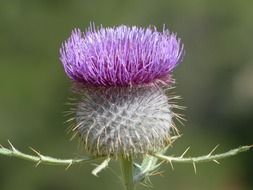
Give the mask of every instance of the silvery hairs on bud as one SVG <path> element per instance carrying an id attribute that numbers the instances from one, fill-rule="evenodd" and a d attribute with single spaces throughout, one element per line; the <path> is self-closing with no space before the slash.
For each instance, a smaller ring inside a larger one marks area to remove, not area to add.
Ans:
<path id="1" fill-rule="evenodd" d="M 67 74 L 73 82 L 74 86 L 74 91 L 79 97 L 72 112 L 74 116 L 72 131 L 80 137 L 84 144 L 85 150 L 94 155 L 101 156 L 129 156 L 159 151 L 167 146 L 170 142 L 171 129 L 174 128 L 173 118 L 176 114 L 173 113 L 172 109 L 174 105 L 170 104 L 169 99 L 164 91 L 173 85 L 173 81 L 171 77 L 171 72 L 181 60 L 183 50 L 183 46 L 175 34 L 171 33 L 166 29 L 159 33 L 155 27 L 142 28 L 138 27 L 129 27 L 123 25 L 111 28 L 100 28 L 96 29 L 94 25 L 91 25 L 86 32 L 82 32 L 78 29 L 74 30 L 69 38 L 62 46 L 60 50 L 60 59 Z"/>

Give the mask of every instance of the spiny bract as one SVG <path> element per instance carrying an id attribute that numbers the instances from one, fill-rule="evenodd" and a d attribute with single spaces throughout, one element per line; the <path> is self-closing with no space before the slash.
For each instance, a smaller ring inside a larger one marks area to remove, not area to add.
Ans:
<path id="1" fill-rule="evenodd" d="M 91 154 L 103 156 L 110 155 L 114 156 L 121 155 L 128 156 L 136 154 L 144 154 L 150 152 L 155 152 L 168 145 L 170 141 L 170 131 L 172 124 L 172 120 L 173 114 L 168 103 L 168 99 L 163 90 L 158 87 L 144 86 L 146 87 L 114 87 L 106 88 L 102 87 L 98 88 L 88 88 L 85 92 L 81 93 L 81 99 L 76 105 L 74 113 L 76 122 L 73 130 L 79 134 L 85 145 L 85 149 L 89 151 Z"/>

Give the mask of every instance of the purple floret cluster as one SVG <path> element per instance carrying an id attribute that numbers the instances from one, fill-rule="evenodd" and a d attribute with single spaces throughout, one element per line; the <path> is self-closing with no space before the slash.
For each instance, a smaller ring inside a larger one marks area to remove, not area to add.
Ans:
<path id="1" fill-rule="evenodd" d="M 143 28 L 134 26 L 130 27 L 123 25 L 110 28 L 105 28 L 101 27 L 97 29 L 92 24 L 86 32 L 82 32 L 78 29 L 74 29 L 70 37 L 62 46 L 60 50 L 60 59 L 68 76 L 74 81 L 78 82 L 85 85 L 100 86 L 128 86 L 146 84 L 152 83 L 158 80 L 165 81 L 167 82 L 171 72 L 181 60 L 183 52 L 183 46 L 180 42 L 175 33 L 171 33 L 166 29 L 159 33 L 155 27 Z"/>

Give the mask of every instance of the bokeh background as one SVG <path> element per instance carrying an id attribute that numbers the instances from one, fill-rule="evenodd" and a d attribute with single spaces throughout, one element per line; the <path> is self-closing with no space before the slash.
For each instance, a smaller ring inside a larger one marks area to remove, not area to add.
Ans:
<path id="1" fill-rule="evenodd" d="M 27 147 L 31 146 L 45 154 L 63 158 L 73 157 L 84 154 L 77 148 L 77 141 L 69 141 L 70 136 L 66 132 L 67 127 L 64 122 L 63 112 L 69 108 L 64 105 L 68 97 L 72 95 L 70 91 L 70 82 L 66 76 L 59 61 L 59 48 L 62 42 L 67 38 L 74 27 L 85 29 L 91 20 L 99 25 L 110 26 L 122 24 L 143 26 L 154 25 L 161 29 L 164 24 L 181 37 L 185 47 L 186 53 L 183 63 L 177 67 L 174 76 L 178 82 L 176 92 L 184 98 L 180 103 L 188 108 L 184 113 L 188 121 L 184 125 L 179 127 L 183 135 L 168 153 L 175 154 L 182 153 L 187 147 L 191 146 L 188 155 L 198 155 L 208 153 L 215 145 L 220 144 L 217 152 L 225 151 L 238 146 L 253 143 L 253 29 L 253 1 L 197 0 L 166 1 L 158 0 L 70 0 L 0 0 L 0 143 L 7 146 L 7 138 L 18 148 L 24 152 L 32 153 Z M 0 156 L 0 190 L 59 190 L 122 189 L 120 181 L 117 177 L 118 167 L 117 163 L 112 163 L 109 170 L 103 171 L 98 178 L 91 175 L 92 165 L 74 166 L 67 171 L 62 167 L 45 166 L 33 167 L 33 163 L 17 159 Z M 210 163 L 197 165 L 196 176 L 191 165 L 174 165 L 174 171 L 168 166 L 163 166 L 164 177 L 156 176 L 152 178 L 154 189 L 165 190 L 169 189 L 188 190 L 253 190 L 253 156 L 252 151 L 232 158 L 221 161 L 221 165 Z M 140 185 L 137 189 L 146 189 Z"/>

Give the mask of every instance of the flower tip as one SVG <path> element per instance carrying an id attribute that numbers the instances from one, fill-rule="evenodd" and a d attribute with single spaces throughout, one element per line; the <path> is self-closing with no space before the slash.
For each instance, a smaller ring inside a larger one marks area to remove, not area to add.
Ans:
<path id="1" fill-rule="evenodd" d="M 153 27 L 143 28 L 135 26 L 130 27 L 123 25 L 105 28 L 101 26 L 98 30 L 92 22 L 86 31 L 83 34 L 79 28 L 73 29 L 70 37 L 62 46 L 60 50 L 60 59 L 68 76 L 73 80 L 81 83 L 85 85 L 106 86 L 125 86 L 152 83 L 158 80 L 162 80 L 165 76 L 169 76 L 178 63 L 182 61 L 183 45 L 175 33 L 170 33 L 168 29 L 163 28 L 163 32 L 158 32 L 155 26 Z"/>

